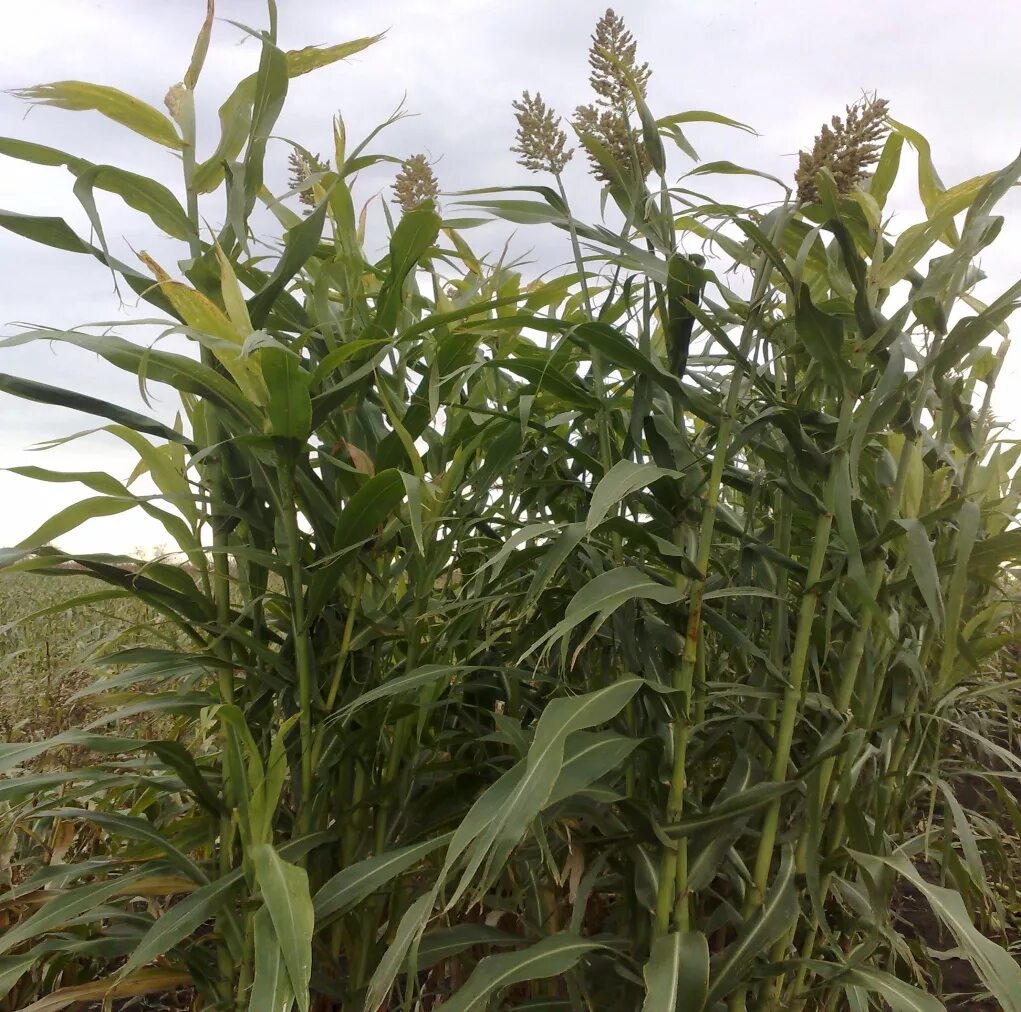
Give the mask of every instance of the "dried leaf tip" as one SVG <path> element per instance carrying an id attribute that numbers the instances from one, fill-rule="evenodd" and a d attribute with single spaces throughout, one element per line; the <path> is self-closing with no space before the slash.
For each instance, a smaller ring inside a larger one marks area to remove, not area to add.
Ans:
<path id="1" fill-rule="evenodd" d="M 425 155 L 420 153 L 412 156 L 403 161 L 393 184 L 394 200 L 406 214 L 427 200 L 435 200 L 439 194 L 439 185 L 431 166 Z"/>
<path id="2" fill-rule="evenodd" d="M 597 96 L 597 103 L 625 114 L 631 111 L 635 102 L 631 86 L 632 80 L 644 99 L 646 93 L 647 82 L 651 73 L 648 63 L 638 64 L 636 55 L 637 43 L 621 18 L 616 13 L 609 7 L 597 23 L 589 52 L 590 83 Z"/>
<path id="3" fill-rule="evenodd" d="M 846 108 L 845 118 L 833 116 L 829 125 L 824 125 L 815 140 L 811 152 L 800 152 L 798 168 L 795 175 L 799 202 L 805 204 L 816 203 L 818 198 L 815 180 L 820 169 L 828 168 L 834 176 L 839 194 L 848 194 L 864 179 L 867 169 L 878 159 L 887 131 L 888 101 L 870 95 Z"/>
<path id="4" fill-rule="evenodd" d="M 573 150 L 566 147 L 567 139 L 566 133 L 560 126 L 560 117 L 546 105 L 539 93 L 532 97 L 528 91 L 524 91 L 521 98 L 512 102 L 517 121 L 516 144 L 509 150 L 519 155 L 518 163 L 532 172 L 548 172 L 554 175 L 562 173 L 567 163 L 572 158 Z"/>
<path id="5" fill-rule="evenodd" d="M 314 155 L 297 150 L 293 150 L 288 159 L 290 174 L 289 184 L 291 189 L 299 191 L 299 199 L 301 203 L 311 208 L 315 207 L 316 202 L 312 185 L 304 185 L 314 175 L 328 171 L 330 167 L 329 161 L 321 159 L 318 154 Z"/>

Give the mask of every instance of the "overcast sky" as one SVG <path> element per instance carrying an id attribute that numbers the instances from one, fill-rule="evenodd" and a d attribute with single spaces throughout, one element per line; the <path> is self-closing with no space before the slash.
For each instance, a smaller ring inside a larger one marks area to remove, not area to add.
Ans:
<path id="1" fill-rule="evenodd" d="M 690 128 L 689 137 L 704 160 L 725 158 L 791 178 L 800 147 L 808 147 L 822 122 L 869 90 L 889 99 L 893 116 L 929 137 L 938 170 L 947 185 L 1003 166 L 1021 149 L 1021 4 L 1016 0 L 988 0 L 968 6 L 957 0 L 618 0 L 616 7 L 639 41 L 639 57 L 652 65 L 649 102 L 657 116 L 693 108 L 722 112 L 756 127 L 758 138 L 710 126 Z M 351 60 L 294 81 L 276 133 L 329 155 L 331 116 L 339 109 L 356 140 L 406 99 L 414 116 L 394 126 L 376 148 L 402 156 L 422 150 L 433 159 L 444 190 L 531 181 L 508 153 L 515 129 L 509 103 L 524 88 L 539 92 L 564 114 L 587 99 L 587 39 L 605 4 L 588 0 L 328 0 L 279 0 L 281 46 L 288 48 L 344 41 L 387 30 L 387 39 Z M 0 90 L 71 78 L 113 85 L 160 107 L 167 88 L 183 76 L 205 0 L 6 0 L 0 46 Z M 20 329 L 13 321 L 62 326 L 150 315 L 132 302 L 120 306 L 108 271 L 95 260 L 36 245 L 0 230 L 0 324 L 7 335 Z M 0 134 L 45 143 L 79 156 L 153 175 L 179 192 L 179 164 L 171 153 L 94 114 L 29 107 L 0 93 Z M 134 460 L 109 436 L 80 441 L 43 453 L 26 452 L 30 445 L 93 426 L 96 420 L 0 396 L 0 468 L 29 463 L 64 470 L 105 470 L 126 479 Z M 260 0 L 219 0 L 213 40 L 199 89 L 201 159 L 216 144 L 216 108 L 240 78 L 254 69 L 259 50 L 229 20 L 263 27 L 266 13 Z M 65 385 L 139 408 L 138 391 L 130 378 L 88 355 L 58 346 L 0 349 L 0 371 Z M 62 216 L 85 236 L 88 222 L 71 193 L 72 177 L 63 169 L 44 169 L 0 156 L 0 209 Z M 76 485 L 48 486 L 0 471 L 0 544 L 16 544 L 45 517 L 86 492 Z M 147 249 L 170 269 L 186 251 L 152 236 L 152 224 L 112 200 L 99 202 L 115 254 L 131 263 L 133 249 Z M 1017 190 L 1003 203 L 1008 225 L 984 260 L 986 297 L 992 298 L 1021 274 L 1021 196 Z M 130 514 L 92 524 L 60 542 L 69 549 L 126 551 L 160 541 L 159 532 Z M 557 237 L 521 230 L 512 248 L 546 266 L 564 254 Z M 598 214 L 597 191 L 578 163 L 570 168 L 572 199 L 585 213 Z M 1013 352 L 998 400 L 1001 412 L 1016 412 L 1021 351 Z M 890 200 L 905 225 L 919 212 L 909 171 Z M 287 147 L 282 141 L 270 147 L 270 186 L 284 188 Z M 362 200 L 386 189 L 380 174 L 362 180 Z M 717 193 L 734 196 L 732 178 L 715 187 Z M 166 399 L 154 409 L 171 418 L 175 405 Z M 678 174 L 689 167 L 675 151 L 671 161 Z M 769 190 L 749 190 L 740 196 L 769 198 Z"/>

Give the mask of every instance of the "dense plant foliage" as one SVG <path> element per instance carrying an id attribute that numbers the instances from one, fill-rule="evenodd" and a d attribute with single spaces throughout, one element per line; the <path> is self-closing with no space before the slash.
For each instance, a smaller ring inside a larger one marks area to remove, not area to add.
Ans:
<path id="1" fill-rule="evenodd" d="M 893 916 L 904 890 L 924 898 L 1003 1009 L 1021 1010 L 1021 969 L 996 940 L 1011 915 L 996 888 L 1010 826 L 975 810 L 984 797 L 1021 827 L 1007 719 L 1015 685 L 989 674 L 989 658 L 1013 639 L 1001 565 L 1019 556 L 1017 443 L 998 441 L 989 398 L 1007 346 L 987 347 L 1017 305 L 1021 283 L 986 305 L 974 296 L 976 256 L 997 237 L 996 203 L 1021 175 L 1021 163 L 945 188 L 922 138 L 873 101 L 851 109 L 801 162 L 798 196 L 781 183 L 767 210 L 725 205 L 693 188 L 734 165 L 702 163 L 677 181 L 666 147 L 694 156 L 683 130 L 695 122 L 747 129 L 714 113 L 651 114 L 634 39 L 609 11 L 592 45 L 593 98 L 572 124 L 608 203 L 603 223 L 576 221 L 560 175 L 571 153 L 558 118 L 538 95 L 516 103 L 522 164 L 550 177 L 514 192 L 461 195 L 469 214 L 558 229 L 574 267 L 533 282 L 468 245 L 473 218 L 441 216 L 438 185 L 424 157 L 403 163 L 386 255 L 373 261 L 353 193 L 359 172 L 388 160 L 367 141 L 351 147 L 338 116 L 330 160 L 298 149 L 290 200 L 266 192 L 262 165 L 290 79 L 343 59 L 377 40 L 285 52 L 277 47 L 273 3 L 259 67 L 224 103 L 216 149 L 199 159 L 193 105 L 212 24 L 212 5 L 184 80 L 167 94 L 169 115 L 109 88 L 69 81 L 26 89 L 23 98 L 65 109 L 97 111 L 181 155 L 184 203 L 161 182 L 18 139 L 0 139 L 3 155 L 69 169 L 96 236 L 87 242 L 60 220 L 1 212 L 0 224 L 42 244 L 97 257 L 197 351 L 192 356 L 95 328 L 31 330 L 4 341 L 68 343 L 181 397 L 175 425 L 74 391 L 0 374 L 7 394 L 87 412 L 132 446 L 160 495 L 142 495 L 110 474 L 27 471 L 29 478 L 79 481 L 95 492 L 2 554 L 6 571 L 104 582 L 46 612 L 135 597 L 171 627 L 157 643 L 102 650 L 90 696 L 109 712 L 76 731 L 0 745 L 8 883 L 0 898 L 0 1007 L 58 1009 L 79 1001 L 161 993 L 210 1009 L 773 1009 L 941 1009 L 928 952 Z M 132 508 L 158 518 L 187 564 L 65 553 L 51 545 L 87 519 Z M 109 250 L 92 198 L 96 187 L 116 195 L 183 245 L 178 265 L 126 264 Z M 925 221 L 889 236 L 883 210 L 906 143 L 917 152 Z M 250 218 L 262 204 L 284 228 L 276 259 L 255 254 Z M 223 187 L 225 216 L 217 234 L 207 234 L 199 200 Z M 174 731 L 152 741 L 121 722 L 145 712 Z M 74 763 L 36 765 L 37 758 L 73 745 Z M 86 852 L 59 842 L 89 832 Z"/>

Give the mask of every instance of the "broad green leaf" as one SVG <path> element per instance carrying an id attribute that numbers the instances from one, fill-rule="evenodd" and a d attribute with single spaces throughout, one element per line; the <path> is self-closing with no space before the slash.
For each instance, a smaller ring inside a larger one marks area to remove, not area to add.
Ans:
<path id="1" fill-rule="evenodd" d="M 877 165 L 868 186 L 869 192 L 881 209 L 885 206 L 886 200 L 898 174 L 902 149 L 905 135 L 891 131 L 885 142 Z"/>
<path id="2" fill-rule="evenodd" d="M 623 678 L 604 688 L 578 696 L 553 699 L 541 713 L 526 759 L 506 773 L 476 801 L 456 831 L 448 849 L 440 879 L 444 879 L 462 853 L 466 853 L 466 865 L 459 884 L 448 899 L 448 910 L 468 888 L 475 874 L 485 861 L 489 868 L 501 866 L 527 827 L 548 803 L 563 768 L 566 742 L 569 735 L 604 723 L 614 718 L 644 683 L 639 678 Z"/>
<path id="3" fill-rule="evenodd" d="M 47 932 L 61 927 L 89 911 L 99 908 L 109 899 L 125 889 L 132 880 L 140 878 L 145 870 L 139 870 L 132 873 L 117 875 L 108 879 L 67 891 L 50 900 L 34 913 L 0 935 L 0 955 L 4 955 L 29 940 Z"/>
<path id="4" fill-rule="evenodd" d="M 937 628 L 942 628 L 945 620 L 944 602 L 937 568 L 930 539 L 924 525 L 918 519 L 899 519 L 897 523 L 906 531 L 908 557 L 913 577 Z"/>
<path id="5" fill-rule="evenodd" d="M 267 908 L 263 906 L 256 914 L 254 920 L 254 978 L 247 1012 L 290 1012 L 294 1005 L 295 995 L 284 959 L 280 941 L 275 932 L 272 919 Z"/>
<path id="6" fill-rule="evenodd" d="M 973 924 L 964 901 L 957 891 L 930 883 L 922 876 L 902 852 L 888 858 L 861 854 L 854 855 L 867 867 L 876 868 L 881 864 L 888 866 L 901 874 L 924 896 L 937 916 L 950 931 L 982 982 L 1000 1004 L 1004 1012 L 1021 1012 L 1021 968 L 1008 952 L 994 941 L 982 935 Z"/>
<path id="7" fill-rule="evenodd" d="M 572 969 L 586 955 L 600 946 L 598 942 L 565 933 L 548 936 L 531 947 L 514 952 L 485 956 L 458 991 L 437 1008 L 443 1012 L 465 1012 L 485 1008 L 495 993 L 513 984 L 562 976 Z"/>
<path id="8" fill-rule="evenodd" d="M 707 940 L 701 932 L 675 932 L 660 937 L 653 942 L 651 953 L 643 971 L 646 989 L 642 1012 L 700 1012 L 704 1007 L 709 977 L 709 952 Z"/>
<path id="9" fill-rule="evenodd" d="M 208 50 L 215 10 L 215 0 L 207 0 L 207 7 L 204 19 L 196 38 L 188 68 L 183 79 L 184 86 L 194 91 L 200 76 Z"/>
<path id="10" fill-rule="evenodd" d="M 34 966 L 38 957 L 33 953 L 8 957 L 0 957 L 0 1000 L 8 995 L 20 978 Z"/>
<path id="11" fill-rule="evenodd" d="M 363 1008 L 364 1012 L 378 1012 L 390 991 L 396 977 L 407 958 L 409 952 L 422 936 L 432 912 L 436 897 L 436 892 L 427 892 L 408 906 L 400 920 L 391 943 L 375 970 L 369 983 Z"/>
<path id="12" fill-rule="evenodd" d="M 483 924 L 471 923 L 461 923 L 448 928 L 438 928 L 426 933 L 419 944 L 417 956 L 417 967 L 419 972 L 431 968 L 444 959 L 448 959 L 476 946 L 519 947 L 524 939 L 520 937 Z"/>
<path id="13" fill-rule="evenodd" d="M 171 191 L 155 180 L 109 165 L 95 165 L 84 169 L 79 173 L 74 189 L 75 193 L 87 208 L 92 207 L 91 191 L 97 188 L 117 195 L 129 206 L 147 216 L 158 228 L 177 239 L 186 240 L 193 234 L 193 228 L 185 210 Z M 98 218 L 91 214 L 94 226 L 99 226 Z"/>
<path id="14" fill-rule="evenodd" d="M 224 164 L 233 162 L 242 150 L 250 130 L 257 75 L 252 74 L 241 81 L 220 107 L 219 118 L 221 133 L 216 149 L 208 159 L 197 165 L 191 179 L 191 184 L 198 193 L 209 193 L 216 189 L 224 179 Z"/>
<path id="15" fill-rule="evenodd" d="M 274 436 L 304 443 L 310 435 L 312 420 L 312 406 L 309 392 L 310 375 L 303 369 L 300 356 L 286 348 L 266 346 L 258 352 L 263 377 L 268 393 L 267 413 L 270 433 Z"/>
<path id="16" fill-rule="evenodd" d="M 78 81 L 60 81 L 12 91 L 13 95 L 36 104 L 47 105 L 74 111 L 93 110 L 166 147 L 181 151 L 183 144 L 171 120 L 154 107 L 115 88 Z"/>
<path id="17" fill-rule="evenodd" d="M 380 472 L 368 480 L 351 498 L 338 517 L 334 538 L 334 550 L 338 552 L 363 542 L 375 532 L 405 498 L 405 485 L 400 473 L 395 468 Z"/>
<path id="18" fill-rule="evenodd" d="M 627 460 L 621 460 L 614 465 L 600 480 L 592 495 L 585 525 L 586 531 L 590 532 L 600 525 L 612 508 L 633 492 L 646 487 L 663 477 L 680 477 L 679 473 L 647 463 L 638 463 Z"/>
<path id="19" fill-rule="evenodd" d="M 792 849 L 788 846 L 784 850 L 778 875 L 768 892 L 762 905 L 740 930 L 736 939 L 723 952 L 714 968 L 712 983 L 705 1003 L 708 1008 L 747 983 L 747 971 L 761 953 L 765 953 L 774 942 L 785 934 L 799 916 L 798 896 L 794 881 L 796 868 Z"/>
<path id="20" fill-rule="evenodd" d="M 428 250 L 435 242 L 441 226 L 441 220 L 430 201 L 405 214 L 395 229 L 390 241 L 389 272 L 378 298 L 375 325 L 378 333 L 371 336 L 383 336 L 392 334 L 397 324 L 398 314 L 403 301 L 404 282 Z"/>
<path id="21" fill-rule="evenodd" d="M 556 626 L 533 643 L 522 655 L 522 660 L 537 649 L 569 635 L 579 624 L 597 615 L 604 619 L 626 602 L 637 600 L 649 600 L 664 604 L 676 603 L 686 596 L 676 588 L 660 583 L 634 568 L 623 566 L 599 574 L 574 595 L 565 610 L 564 617 Z"/>
<path id="22" fill-rule="evenodd" d="M 255 75 L 252 105 L 251 126 L 243 162 L 244 211 L 242 227 L 254 207 L 263 184 L 264 162 L 267 143 L 283 107 L 288 88 L 288 68 L 286 55 L 264 35 L 259 67 Z M 235 235 L 236 239 L 244 245 L 245 235 Z"/>
<path id="23" fill-rule="evenodd" d="M 367 858 L 340 871 L 323 885 L 313 898 L 316 920 L 320 922 L 337 912 L 354 906 L 399 875 L 418 864 L 421 860 L 440 847 L 450 842 L 450 834 L 442 836 Z"/>
<path id="24" fill-rule="evenodd" d="M 312 940 L 315 916 L 309 890 L 308 875 L 302 868 L 284 861 L 271 844 L 258 844 L 251 849 L 251 856 L 258 885 L 278 941 L 293 993 L 301 1012 L 309 1012 L 309 985 L 312 963 Z"/>
<path id="25" fill-rule="evenodd" d="M 363 707 L 381 699 L 385 699 L 432 684 L 442 679 L 448 679 L 457 674 L 475 669 L 469 665 L 426 664 L 418 667 L 404 674 L 389 678 L 374 688 L 358 696 L 335 713 L 337 719 L 345 720 Z"/>
<path id="26" fill-rule="evenodd" d="M 567 739 L 562 767 L 555 784 L 544 807 L 549 807 L 582 791 L 594 782 L 614 770 L 622 768 L 625 761 L 640 743 L 637 739 L 625 737 L 612 732 L 586 732 L 580 731 L 573 734 Z"/>
<path id="27" fill-rule="evenodd" d="M 136 507 L 138 504 L 134 497 L 97 496 L 82 500 L 67 507 L 48 519 L 33 532 L 19 543 L 19 547 L 32 548 L 48 545 L 57 538 L 76 529 L 90 519 L 115 515 Z"/>
<path id="28" fill-rule="evenodd" d="M 166 912 L 156 919 L 135 948 L 120 972 L 121 977 L 156 959 L 190 936 L 204 923 L 212 918 L 221 908 L 228 894 L 242 878 L 242 871 L 238 869 L 202 887 L 171 906 Z"/>
<path id="29" fill-rule="evenodd" d="M 850 384 L 850 370 L 844 357 L 843 345 L 844 325 L 839 319 L 814 307 L 808 286 L 802 285 L 797 308 L 795 312 L 795 325 L 798 335 L 811 357 L 817 361 L 827 379 L 838 389 L 846 389 Z"/>
<path id="30" fill-rule="evenodd" d="M 77 253 L 88 253 L 92 249 L 67 224 L 62 218 L 50 216 L 34 216 L 0 209 L 0 227 L 36 242 L 55 248 Z"/>
<path id="31" fill-rule="evenodd" d="M 946 1012 L 945 1006 L 937 998 L 890 974 L 865 966 L 857 966 L 849 969 L 841 975 L 841 980 L 880 995 L 894 1012 Z"/>
<path id="32" fill-rule="evenodd" d="M 324 200 L 307 216 L 285 233 L 283 252 L 266 284 L 247 302 L 252 325 L 257 328 L 264 325 L 280 294 L 292 279 L 304 266 L 317 247 L 321 237 L 326 217 L 327 204 Z"/>

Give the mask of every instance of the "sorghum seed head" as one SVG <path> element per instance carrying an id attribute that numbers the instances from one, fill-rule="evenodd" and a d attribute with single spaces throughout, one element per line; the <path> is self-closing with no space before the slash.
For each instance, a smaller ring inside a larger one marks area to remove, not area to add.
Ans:
<path id="1" fill-rule="evenodd" d="M 573 149 L 566 149 L 567 135 L 560 125 L 560 119 L 553 110 L 547 107 L 539 93 L 532 97 L 528 91 L 524 91 L 521 99 L 512 102 L 518 125 L 516 136 L 517 143 L 509 150 L 520 155 L 518 162 L 531 172 L 549 172 L 556 176 L 560 174 L 572 156 Z"/>
<path id="2" fill-rule="evenodd" d="M 824 125 L 816 139 L 810 152 L 800 152 L 798 169 L 795 174 L 799 203 L 809 204 L 817 201 L 816 175 L 824 167 L 832 171 L 839 194 L 849 194 L 863 179 L 867 170 L 878 158 L 887 132 L 888 101 L 872 96 L 846 107 L 845 119 L 833 115 L 829 125 Z"/>
<path id="3" fill-rule="evenodd" d="M 425 154 L 416 154 L 404 160 L 392 186 L 394 193 L 394 200 L 406 214 L 427 200 L 435 200 L 439 193 L 439 185 Z"/>

